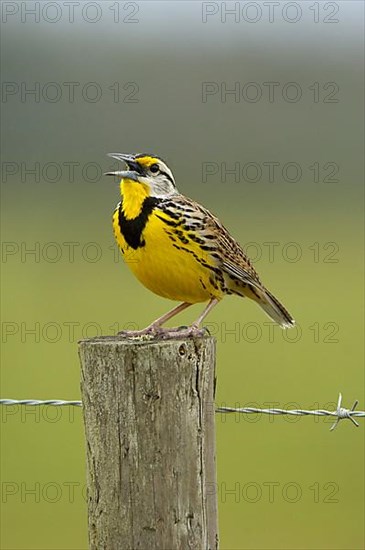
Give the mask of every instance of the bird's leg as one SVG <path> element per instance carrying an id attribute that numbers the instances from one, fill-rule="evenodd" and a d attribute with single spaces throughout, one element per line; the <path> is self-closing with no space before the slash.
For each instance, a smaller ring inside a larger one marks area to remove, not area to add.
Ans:
<path id="1" fill-rule="evenodd" d="M 172 337 L 177 336 L 189 336 L 193 335 L 198 336 L 203 336 L 205 333 L 204 329 L 201 328 L 201 324 L 205 318 L 213 308 L 220 301 L 216 298 L 211 298 L 209 302 L 201 314 L 191 326 L 172 329 L 167 329 L 166 333 L 162 333 L 162 336 Z"/>
<path id="2" fill-rule="evenodd" d="M 202 322 L 212 309 L 218 304 L 219 300 L 216 298 L 212 298 L 207 305 L 200 316 L 198 318 L 191 326 L 192 328 L 199 329 Z"/>
<path id="3" fill-rule="evenodd" d="M 172 329 L 164 329 L 160 326 L 166 322 L 179 313 L 183 311 L 187 308 L 192 305 L 191 303 L 183 302 L 157 319 L 147 327 L 141 330 L 133 330 L 131 331 L 125 330 L 118 333 L 119 335 L 132 336 L 140 336 L 148 334 L 157 334 L 160 332 L 167 332 Z"/>

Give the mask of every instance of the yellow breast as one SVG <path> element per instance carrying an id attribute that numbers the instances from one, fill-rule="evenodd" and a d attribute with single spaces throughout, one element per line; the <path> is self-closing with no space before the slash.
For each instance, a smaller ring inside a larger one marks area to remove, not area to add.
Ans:
<path id="1" fill-rule="evenodd" d="M 201 263 L 209 264 L 213 266 L 212 262 L 196 243 L 190 240 L 184 243 L 174 233 L 174 229 L 163 221 L 164 215 L 161 211 L 155 210 L 150 214 L 141 235 L 143 245 L 133 248 L 127 243 L 120 226 L 119 212 L 117 208 L 113 217 L 113 226 L 116 239 L 128 266 L 143 285 L 156 294 L 173 300 L 194 303 L 207 301 L 212 297 L 222 298 L 223 293 L 214 279 L 214 271 Z"/>

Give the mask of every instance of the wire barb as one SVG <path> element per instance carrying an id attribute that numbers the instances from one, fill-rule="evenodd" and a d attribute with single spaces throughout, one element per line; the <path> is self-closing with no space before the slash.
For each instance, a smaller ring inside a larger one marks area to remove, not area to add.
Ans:
<path id="1" fill-rule="evenodd" d="M 332 431 L 336 428 L 341 419 L 347 418 L 350 419 L 353 424 L 357 427 L 359 427 L 359 423 L 352 417 L 351 413 L 353 413 L 358 404 L 358 400 L 355 400 L 355 401 L 351 409 L 342 408 L 341 406 L 342 402 L 342 395 L 343 394 L 339 393 L 337 408 L 336 410 L 337 416 L 336 420 L 332 426 L 331 425 L 330 431 Z"/>

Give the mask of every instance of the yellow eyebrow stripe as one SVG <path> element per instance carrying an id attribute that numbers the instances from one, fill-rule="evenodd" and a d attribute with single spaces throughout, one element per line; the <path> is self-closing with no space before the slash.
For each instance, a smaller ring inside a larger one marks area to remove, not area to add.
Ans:
<path id="1" fill-rule="evenodd" d="M 144 167 L 148 167 L 153 164 L 159 162 L 157 161 L 159 160 L 154 157 L 149 156 L 146 156 L 142 157 L 136 158 L 136 161 Z"/>

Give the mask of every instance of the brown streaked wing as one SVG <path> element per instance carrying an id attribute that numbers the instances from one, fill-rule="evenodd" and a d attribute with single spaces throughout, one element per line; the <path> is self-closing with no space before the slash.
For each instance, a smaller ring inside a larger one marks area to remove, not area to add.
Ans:
<path id="1" fill-rule="evenodd" d="M 211 212 L 191 199 L 182 195 L 176 195 L 171 199 L 167 199 L 165 203 L 173 204 L 181 212 L 181 216 L 183 223 L 187 230 L 191 229 L 197 231 L 199 237 L 206 240 L 207 244 L 211 246 L 214 251 L 214 259 L 220 258 L 220 268 L 232 277 L 240 280 L 245 283 L 261 288 L 262 284 L 256 271 L 242 248 L 230 234 L 229 232 Z"/>

